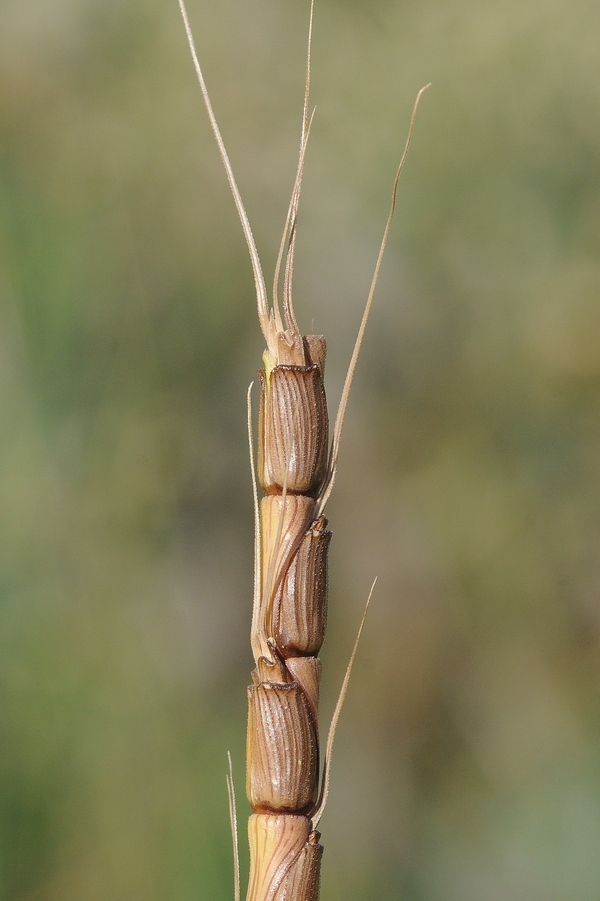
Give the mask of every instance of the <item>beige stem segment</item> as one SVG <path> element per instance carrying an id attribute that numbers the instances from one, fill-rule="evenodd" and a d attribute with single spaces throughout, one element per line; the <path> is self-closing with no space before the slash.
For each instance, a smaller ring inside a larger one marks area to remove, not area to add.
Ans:
<path id="1" fill-rule="evenodd" d="M 303 816 L 289 815 L 255 814 L 250 817 L 248 826 L 251 860 L 250 876 L 247 901 L 319 901 L 320 864 L 323 850 L 319 842 L 320 834 L 313 830 L 309 818 Z"/>

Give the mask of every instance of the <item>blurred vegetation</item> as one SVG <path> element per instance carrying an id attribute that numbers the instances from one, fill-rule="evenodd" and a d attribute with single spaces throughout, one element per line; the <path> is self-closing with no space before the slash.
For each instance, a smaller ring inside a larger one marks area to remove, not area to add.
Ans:
<path id="1" fill-rule="evenodd" d="M 333 410 L 369 283 L 414 95 L 427 82 L 382 278 L 351 404 L 337 487 L 328 510 L 333 528 L 330 629 L 325 648 L 324 723 L 331 710 L 370 582 L 377 573 L 379 584 L 336 744 L 331 801 L 324 820 L 323 901 L 597 901 L 600 881 L 600 542 L 600 40 L 600 6 L 591 0 L 356 2 L 317 0 L 312 97 L 317 106 L 307 164 L 297 257 L 296 304 L 301 324 L 328 336 L 330 404 Z M 226 750 L 232 750 L 243 831 L 245 686 L 248 681 L 253 516 L 245 434 L 245 392 L 262 353 L 246 250 L 197 89 L 175 0 L 4 0 L 0 8 L 0 695 L 0 897 L 6 901 L 186 901 L 234 897 L 225 786 Z M 297 156 L 308 3 L 197 0 L 189 8 L 207 79 L 268 275 L 272 270 Z"/>

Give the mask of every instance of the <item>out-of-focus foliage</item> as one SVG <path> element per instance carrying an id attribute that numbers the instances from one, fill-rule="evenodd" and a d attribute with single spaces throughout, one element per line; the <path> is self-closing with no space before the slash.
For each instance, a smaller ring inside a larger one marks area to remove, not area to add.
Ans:
<path id="1" fill-rule="evenodd" d="M 333 530 L 330 629 L 325 648 L 324 721 L 330 712 L 370 581 L 380 578 L 336 745 L 330 806 L 324 819 L 324 901 L 597 901 L 600 881 L 600 541 L 600 6 L 593 0 L 316 2 L 313 95 L 317 108 L 307 162 L 294 287 L 300 324 L 328 335 L 330 403 L 334 407 L 372 270 L 414 95 L 427 82 L 378 296 L 354 390 L 330 515 Z M 243 765 L 251 587 L 252 505 L 245 436 L 245 391 L 262 354 L 246 250 L 196 85 L 175 0 L 4 0 L 0 8 L 0 799 L 0 897 L 6 901 L 210 901 L 233 898 L 225 784 L 226 750 L 232 750 L 244 829 Z M 269 275 L 273 265 L 297 156 L 308 4 L 286 0 L 190 2 L 190 13 L 215 106 Z"/>

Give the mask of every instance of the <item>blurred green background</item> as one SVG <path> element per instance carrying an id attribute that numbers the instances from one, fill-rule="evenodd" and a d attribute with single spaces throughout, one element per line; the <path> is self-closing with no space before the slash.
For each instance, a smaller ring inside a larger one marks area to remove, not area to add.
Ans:
<path id="1" fill-rule="evenodd" d="M 600 881 L 600 471 L 600 6 L 593 0 L 317 1 L 312 98 L 317 107 L 307 159 L 294 292 L 301 327 L 327 335 L 329 399 L 334 411 L 387 214 L 391 185 L 417 89 L 429 81 L 400 189 L 397 214 L 350 406 L 337 483 L 328 511 L 332 528 L 330 626 L 324 649 L 323 724 L 328 721 L 372 577 L 380 576 L 335 747 L 331 798 L 324 820 L 323 901 L 598 901 Z M 262 354 L 248 255 L 197 88 L 175 0 L 3 0 L 0 9 L 0 897 L 5 901 L 184 901 L 232 899 L 232 868 L 225 785 L 226 751 L 231 750 L 239 797 L 243 867 L 246 871 L 244 751 L 252 566 L 252 505 L 245 433 L 245 394 Z M 289 0 L 190 0 L 190 15 L 213 100 L 270 280 L 294 173 L 301 113 L 308 3 Z"/>

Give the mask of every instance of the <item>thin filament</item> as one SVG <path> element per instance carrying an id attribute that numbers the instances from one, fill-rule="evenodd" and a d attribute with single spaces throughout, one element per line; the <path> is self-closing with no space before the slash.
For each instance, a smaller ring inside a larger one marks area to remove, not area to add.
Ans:
<path id="1" fill-rule="evenodd" d="M 311 72 L 311 56 L 313 21 L 314 0 L 311 1 L 307 49 L 307 55 L 301 137 L 297 173 L 278 254 L 274 277 L 273 292 L 273 304 L 275 315 L 279 316 L 279 304 L 278 299 L 280 270 L 286 243 L 288 244 L 288 252 L 286 261 L 284 285 L 284 307 L 287 326 L 299 335 L 299 331 L 291 301 L 291 279 L 287 275 L 290 265 L 290 255 L 292 270 L 295 245 L 294 238 L 300 195 L 306 148 L 310 127 L 308 119 Z M 289 283 L 289 290 L 285 289 Z"/>
<path id="2" fill-rule="evenodd" d="M 228 795 L 230 822 L 233 845 L 234 867 L 234 901 L 240 901 L 241 896 L 240 883 L 240 868 L 236 800 L 233 778 L 232 764 L 230 752 L 228 750 L 228 773 L 226 777 Z"/>
<path id="3" fill-rule="evenodd" d="M 251 640 L 254 656 L 257 661 L 261 653 L 260 639 L 258 627 L 261 575 L 261 555 L 260 551 L 261 537 L 260 515 L 254 453 L 254 445 L 252 421 L 252 404 L 251 400 L 252 382 L 249 386 L 247 394 L 247 422 L 249 450 L 252 485 L 255 532 L 254 549 L 254 575 L 253 598 L 253 609 L 251 629 Z"/>
<path id="4" fill-rule="evenodd" d="M 249 252 L 256 286 L 258 313 L 260 325 L 267 344 L 271 344 L 269 339 L 271 331 L 266 286 L 258 253 L 247 214 L 235 179 L 231 165 L 213 110 L 200 65 L 185 5 L 184 0 L 179 0 L 179 5 L 188 41 L 193 62 L 213 133 L 215 137 L 244 234 Z"/>
<path id="5" fill-rule="evenodd" d="M 323 813 L 328 799 L 330 779 L 332 750 L 339 719 L 347 691 L 351 673 L 374 589 L 377 581 L 376 577 L 371 587 L 351 655 L 347 667 L 329 729 L 325 752 L 324 765 L 322 780 L 321 795 L 316 812 L 312 818 L 312 826 L 316 829 Z"/>
<path id="6" fill-rule="evenodd" d="M 303 172 L 308 140 L 316 108 L 312 112 L 306 131 L 306 137 L 301 148 L 299 163 L 294 186 L 286 220 L 284 231 L 276 265 L 274 284 L 274 295 L 277 296 L 280 269 L 288 233 L 290 245 L 295 232 L 296 219 L 292 222 L 294 200 L 300 194 Z M 291 284 L 287 274 L 290 263 L 289 250 L 286 259 L 286 268 L 284 278 L 284 310 L 287 326 L 298 335 L 300 334 L 291 302 Z"/>
<path id="7" fill-rule="evenodd" d="M 410 145 L 417 111 L 421 96 L 430 85 L 429 83 L 418 92 L 413 108 L 404 150 L 395 177 L 393 185 L 391 204 L 368 296 L 344 384 L 335 424 L 328 468 L 328 476 L 324 484 L 319 502 L 318 513 L 321 513 L 328 499 L 334 484 L 341 436 L 349 395 L 369 316 L 395 209 L 398 184 L 407 156 Z"/>
<path id="8" fill-rule="evenodd" d="M 289 242 L 284 275 L 283 297 L 284 311 L 287 325 L 299 335 L 299 329 L 295 317 L 292 300 L 292 282 L 297 223 L 298 207 L 304 168 L 305 157 L 309 135 L 316 110 L 315 108 L 311 116 L 306 132 L 306 137 L 302 150 L 298 170 L 297 179 L 292 198 L 292 203 L 295 203 L 289 229 Z"/>

